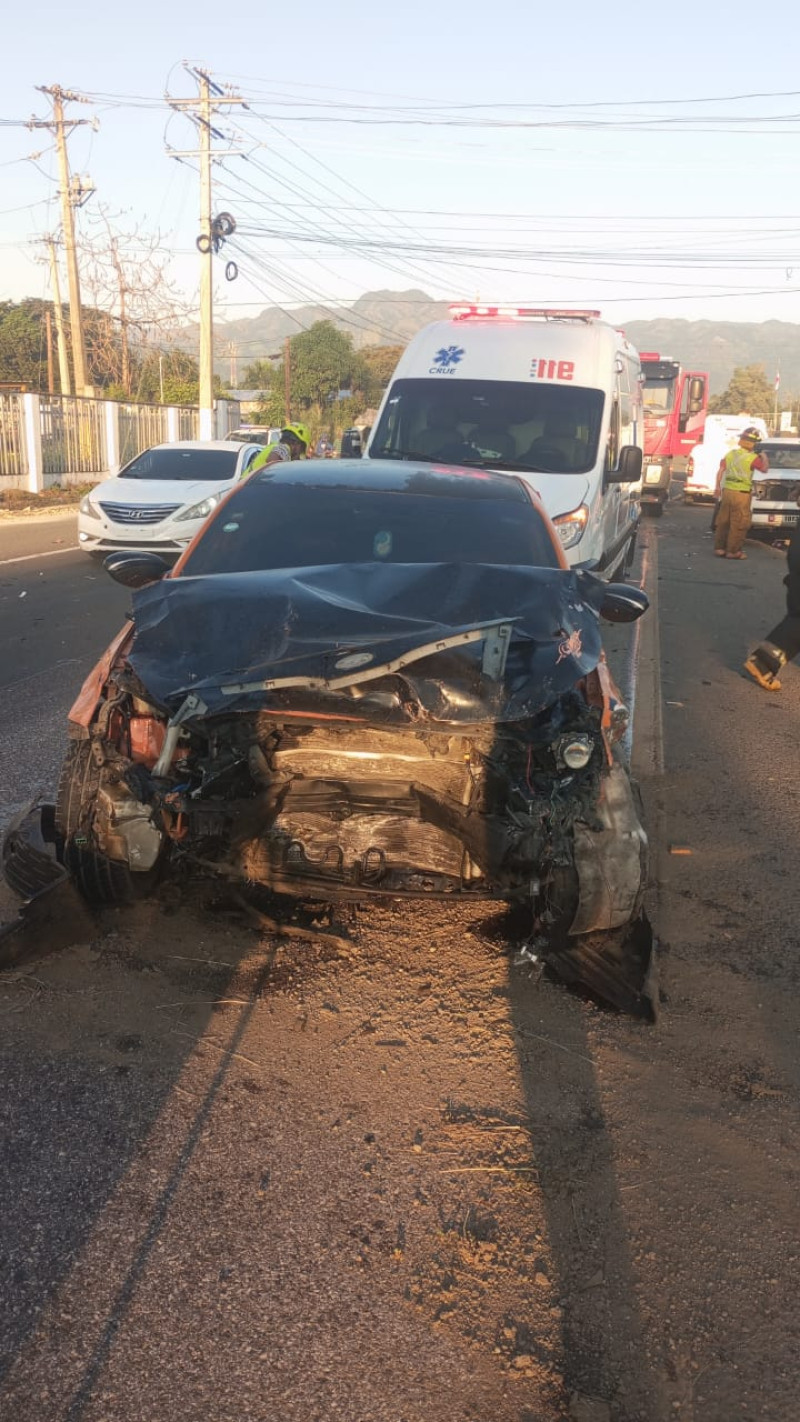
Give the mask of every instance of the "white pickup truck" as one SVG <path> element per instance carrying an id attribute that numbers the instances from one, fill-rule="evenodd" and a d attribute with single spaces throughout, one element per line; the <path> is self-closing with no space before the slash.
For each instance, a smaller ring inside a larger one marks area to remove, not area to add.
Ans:
<path id="1" fill-rule="evenodd" d="M 743 413 L 736 415 L 713 415 L 707 417 L 703 440 L 695 446 L 688 460 L 683 500 L 688 503 L 715 499 L 717 477 L 720 461 L 728 451 L 736 446 L 742 430 L 753 425 L 762 432 L 762 438 L 766 439 L 768 434 L 766 423 L 762 418 Z"/>

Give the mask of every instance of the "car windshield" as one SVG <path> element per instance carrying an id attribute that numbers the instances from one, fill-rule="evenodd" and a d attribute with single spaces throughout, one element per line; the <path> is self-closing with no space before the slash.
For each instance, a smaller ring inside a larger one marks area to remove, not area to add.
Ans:
<path id="1" fill-rule="evenodd" d="M 673 408 L 676 383 L 674 379 L 648 379 L 644 383 L 643 399 L 645 414 L 651 414 L 658 415 L 668 413 Z"/>
<path id="2" fill-rule="evenodd" d="M 339 486 L 280 485 L 258 477 L 243 484 L 210 524 L 181 571 L 187 576 L 352 563 L 481 563 L 505 566 L 558 567 L 559 563 L 545 522 L 520 488 L 503 498 L 489 485 L 463 475 L 460 492 L 418 493 L 412 490 L 367 489 Z"/>
<path id="3" fill-rule="evenodd" d="M 793 448 L 777 446 L 762 443 L 759 448 L 767 457 L 770 467 L 770 472 L 784 470 L 797 474 L 800 470 L 800 444 Z"/>
<path id="4" fill-rule="evenodd" d="M 174 447 L 148 449 L 135 458 L 120 474 L 120 478 L 156 481 L 221 481 L 235 476 L 238 454 L 237 450 Z"/>
<path id="5" fill-rule="evenodd" d="M 371 458 L 402 459 L 526 472 L 583 473 L 593 468 L 597 460 L 604 399 L 601 390 L 557 385 L 488 380 L 459 380 L 448 383 L 441 379 L 398 379 L 393 385 L 368 451 Z"/>

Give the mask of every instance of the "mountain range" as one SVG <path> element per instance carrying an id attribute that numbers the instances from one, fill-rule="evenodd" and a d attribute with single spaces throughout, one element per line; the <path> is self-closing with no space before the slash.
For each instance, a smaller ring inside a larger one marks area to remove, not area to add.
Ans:
<path id="1" fill-rule="evenodd" d="M 320 320 L 332 320 L 336 326 L 350 334 L 357 348 L 374 345 L 403 345 L 427 323 L 447 318 L 448 304 L 433 299 L 421 290 L 401 291 L 380 290 L 366 293 L 350 306 L 309 305 L 286 313 L 277 307 L 266 308 L 256 316 L 228 322 L 218 321 L 215 326 L 216 368 L 226 378 L 230 373 L 230 355 L 235 349 L 239 384 L 249 362 L 278 354 L 284 339 Z M 685 367 L 709 371 L 712 394 L 726 388 L 735 367 L 761 363 L 770 382 L 780 370 L 782 398 L 800 389 L 800 325 L 776 320 L 758 323 L 663 318 L 655 320 L 622 323 L 627 334 L 640 351 L 654 351 L 680 361 Z M 197 350 L 197 328 L 187 328 L 180 343 L 188 350 Z"/>

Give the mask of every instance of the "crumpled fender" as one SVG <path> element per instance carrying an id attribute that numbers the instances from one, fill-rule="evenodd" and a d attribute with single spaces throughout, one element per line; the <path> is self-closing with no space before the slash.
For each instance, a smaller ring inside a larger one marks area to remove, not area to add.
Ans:
<path id="1" fill-rule="evenodd" d="M 68 718 L 71 724 L 87 730 L 95 715 L 103 689 L 114 666 L 125 659 L 133 639 L 134 626 L 132 621 L 128 620 L 86 678 L 78 695 L 70 710 Z"/>
<path id="2" fill-rule="evenodd" d="M 596 812 L 602 828 L 595 829 L 576 822 L 574 829 L 574 856 L 579 886 L 579 901 L 570 936 L 619 928 L 631 921 L 639 911 L 647 881 L 648 839 L 640 820 L 636 792 L 626 768 L 616 761 L 602 781 L 603 795 Z"/>

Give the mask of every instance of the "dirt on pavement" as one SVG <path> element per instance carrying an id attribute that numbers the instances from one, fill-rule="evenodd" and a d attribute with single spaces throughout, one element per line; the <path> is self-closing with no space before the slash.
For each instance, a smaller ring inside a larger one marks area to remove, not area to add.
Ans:
<path id="1" fill-rule="evenodd" d="M 0 1415 L 40 1422 L 329 1422 L 662 1422 L 666 1420 L 791 1422 L 797 1416 L 797 918 L 795 793 L 788 821 L 757 776 L 755 749 L 765 738 L 796 792 L 795 693 L 759 723 L 737 670 L 742 627 L 755 619 L 745 564 L 718 573 L 690 523 L 660 536 L 668 770 L 642 787 L 657 844 L 655 916 L 660 930 L 661 1019 L 653 1028 L 617 1015 L 514 963 L 510 921 L 492 905 L 389 904 L 327 914 L 294 937 L 256 929 L 236 909 L 193 885 L 134 910 L 103 913 L 88 941 L 0 977 L 6 1091 L 2 1100 L 5 1284 L 0 1284 Z M 726 744 L 751 715 L 753 756 L 726 780 Z M 691 620 L 699 597 L 734 609 L 720 634 Z"/>

